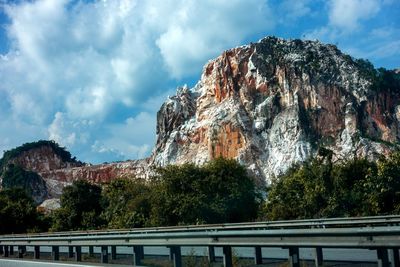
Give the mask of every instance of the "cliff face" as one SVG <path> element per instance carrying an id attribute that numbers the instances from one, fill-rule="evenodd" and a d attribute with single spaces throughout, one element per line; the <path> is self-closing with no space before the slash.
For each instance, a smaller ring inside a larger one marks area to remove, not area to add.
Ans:
<path id="1" fill-rule="evenodd" d="M 276 38 L 268 37 L 257 43 L 229 50 L 205 65 L 201 79 L 193 89 L 180 88 L 176 96 L 170 97 L 158 111 L 157 142 L 152 157 L 154 164 L 161 165 L 189 162 L 201 163 L 219 156 L 237 159 L 259 177 L 268 181 L 270 177 L 283 172 L 294 163 L 301 162 L 316 154 L 318 147 L 323 146 L 334 151 L 336 158 L 347 158 L 355 155 L 373 157 L 379 154 L 387 154 L 400 140 L 399 127 L 400 123 L 399 86 L 383 88 L 371 71 L 376 71 L 363 60 L 355 60 L 339 51 L 335 46 L 322 44 L 318 42 L 297 40 L 287 41 Z"/>
<path id="2" fill-rule="evenodd" d="M 59 197 L 64 186 L 78 179 L 86 179 L 95 183 L 104 183 L 121 176 L 136 176 L 145 178 L 150 175 L 152 166 L 193 162 L 200 164 L 220 156 L 237 159 L 262 181 L 269 182 L 271 177 L 287 170 L 292 164 L 304 161 L 315 155 L 321 146 L 332 150 L 336 159 L 344 159 L 355 156 L 375 157 L 379 154 L 386 154 L 398 146 L 400 139 L 400 77 L 397 71 L 375 70 L 368 62 L 354 59 L 342 53 L 334 46 L 312 41 L 289 40 L 267 37 L 257 43 L 232 49 L 206 64 L 200 80 L 194 88 L 183 87 L 178 89 L 176 95 L 168 98 L 157 114 L 157 141 L 151 156 L 147 159 L 90 166 L 64 159 L 46 146 L 24 152 L 10 162 L 39 173 L 46 183 L 49 197 Z"/>

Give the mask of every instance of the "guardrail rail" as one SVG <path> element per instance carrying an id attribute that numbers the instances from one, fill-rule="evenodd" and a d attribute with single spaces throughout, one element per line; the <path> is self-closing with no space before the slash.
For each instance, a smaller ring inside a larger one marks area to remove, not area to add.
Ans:
<path id="1" fill-rule="evenodd" d="M 222 247 L 224 267 L 232 267 L 232 247 L 254 247 L 254 263 L 259 265 L 263 263 L 262 247 L 277 247 L 287 249 L 289 266 L 300 267 L 299 248 L 313 248 L 315 252 L 315 266 L 323 266 L 323 248 L 360 248 L 376 250 L 378 266 L 399 266 L 400 230 L 400 216 L 377 216 L 375 217 L 341 218 L 305 220 L 258 222 L 229 224 L 200 225 L 169 227 L 111 230 L 81 231 L 32 234 L 5 235 L 0 236 L 0 254 L 7 258 L 15 247 L 18 246 L 18 257 L 22 258 L 27 246 L 33 247 L 33 259 L 40 259 L 40 248 L 49 245 L 52 249 L 52 260 L 59 261 L 60 247 L 68 247 L 70 257 L 75 257 L 76 262 L 82 261 L 82 247 L 89 247 L 89 253 L 93 254 L 93 247 L 101 247 L 101 262 L 107 264 L 109 253 L 107 248 L 111 247 L 111 258 L 115 259 L 117 246 L 132 247 L 133 265 L 140 266 L 145 255 L 143 247 L 148 246 L 163 246 L 168 247 L 175 267 L 182 267 L 181 247 L 187 246 L 192 247 L 208 247 L 208 258 L 210 262 L 215 261 L 215 247 Z"/>

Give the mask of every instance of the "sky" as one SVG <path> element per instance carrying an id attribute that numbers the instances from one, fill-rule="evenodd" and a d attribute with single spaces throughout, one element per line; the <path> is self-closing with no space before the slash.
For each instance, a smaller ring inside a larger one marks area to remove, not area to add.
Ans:
<path id="1" fill-rule="evenodd" d="M 322 42 L 335 44 L 343 51 L 356 58 L 368 59 L 377 67 L 400 68 L 400 0 L 169 0 L 34 0 L 18 1 L 0 0 L 0 154 L 24 143 L 44 139 L 54 140 L 83 162 L 98 163 L 143 158 L 150 154 L 156 139 L 156 114 L 162 103 L 182 85 L 194 86 L 199 79 L 205 63 L 230 48 L 256 41 L 266 36 L 272 35 L 284 38 L 316 39 Z"/>

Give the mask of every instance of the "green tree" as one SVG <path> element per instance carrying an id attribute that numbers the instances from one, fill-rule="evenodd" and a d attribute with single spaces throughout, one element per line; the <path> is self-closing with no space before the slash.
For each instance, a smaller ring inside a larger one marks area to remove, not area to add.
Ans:
<path id="1" fill-rule="evenodd" d="M 256 216 L 258 201 L 258 196 L 256 192 L 253 179 L 249 176 L 244 168 L 234 160 L 218 158 L 201 167 L 191 164 L 186 164 L 179 166 L 170 165 L 157 170 L 159 176 L 153 177 L 151 223 L 154 225 L 169 225 L 232 222 L 253 220 Z"/>
<path id="2" fill-rule="evenodd" d="M 103 225 L 103 222 L 100 217 L 102 210 L 102 204 L 101 187 L 90 183 L 84 180 L 77 180 L 79 181 L 74 181 L 72 185 L 65 187 L 61 196 L 61 205 L 60 209 L 56 210 L 53 215 L 53 222 L 52 229 L 57 231 L 68 230 L 77 230 L 96 229 Z"/>
<path id="3" fill-rule="evenodd" d="M 42 215 L 37 212 L 35 205 L 31 197 L 28 196 L 25 191 L 21 188 L 12 188 L 0 191 L 0 234 L 34 232 L 43 231 L 47 230 L 48 225 Z"/>
<path id="4" fill-rule="evenodd" d="M 256 216 L 261 197 L 255 186 L 254 179 L 248 174 L 246 169 L 235 160 L 231 159 L 217 158 L 205 164 L 203 168 L 206 173 L 205 178 L 202 183 L 203 189 L 207 196 L 207 214 L 212 214 L 209 218 L 208 222 L 241 222 L 254 220 Z"/>
<path id="5" fill-rule="evenodd" d="M 315 218 L 324 216 L 325 209 L 329 200 L 330 192 L 332 192 L 334 187 L 332 173 L 333 166 L 332 161 L 332 151 L 325 149 L 320 149 L 318 157 L 301 165 L 296 165 L 292 167 L 284 174 L 273 179 L 271 185 L 267 190 L 267 200 L 263 209 L 262 214 L 268 218 L 273 220 L 284 219 Z"/>
<path id="6" fill-rule="evenodd" d="M 339 163 L 334 166 L 332 175 L 333 181 L 333 190 L 329 194 L 329 198 L 328 205 L 324 212 L 324 217 L 335 217 L 358 216 L 371 215 L 371 207 L 365 198 L 371 191 L 367 192 L 364 185 L 368 177 L 375 177 L 377 169 L 375 163 L 363 158 L 355 158 L 345 162 Z"/>
<path id="7" fill-rule="evenodd" d="M 151 206 L 150 199 L 150 188 L 143 179 L 131 179 L 121 178 L 112 181 L 106 185 L 103 191 L 103 195 L 105 203 L 105 207 L 102 216 L 107 223 L 109 228 L 121 228 L 144 227 L 148 223 Z"/>
<path id="8" fill-rule="evenodd" d="M 315 159 L 302 165 L 294 166 L 285 174 L 276 178 L 268 189 L 267 200 L 261 214 L 261 219 L 287 219 L 358 216 L 400 213 L 400 153 L 396 152 L 386 158 L 382 157 L 377 163 L 357 158 L 344 162 L 333 164 L 329 158 L 321 159 Z"/>
<path id="9" fill-rule="evenodd" d="M 152 178 L 152 191 L 151 200 L 152 204 L 151 217 L 151 224 L 155 226 L 161 226 L 185 224 L 204 223 L 205 219 L 203 215 L 204 205 L 207 196 L 200 191 L 200 184 L 204 174 L 201 169 L 193 164 L 184 164 L 180 166 L 174 165 L 169 165 L 165 167 L 157 169 L 157 176 Z"/>
<path id="10" fill-rule="evenodd" d="M 370 214 L 374 215 L 377 214 L 391 214 L 393 213 L 400 214 L 400 152 L 396 152 L 387 157 L 382 157 L 377 163 L 377 171 L 376 175 L 369 175 L 364 183 L 364 196 L 370 208 Z"/>

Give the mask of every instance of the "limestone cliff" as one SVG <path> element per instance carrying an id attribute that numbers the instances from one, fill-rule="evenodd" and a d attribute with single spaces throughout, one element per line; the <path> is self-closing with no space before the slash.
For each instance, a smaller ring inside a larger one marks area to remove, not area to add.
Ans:
<path id="1" fill-rule="evenodd" d="M 180 88 L 175 96 L 169 98 L 158 112 L 157 127 L 157 143 L 152 155 L 153 164 L 160 165 L 190 162 L 202 163 L 218 156 L 236 158 L 257 176 L 267 181 L 272 176 L 283 172 L 294 163 L 298 163 L 316 155 L 318 147 L 322 146 L 333 150 L 337 159 L 359 156 L 374 157 L 379 154 L 387 153 L 399 144 L 400 134 L 399 76 L 393 71 L 375 70 L 367 61 L 354 59 L 342 53 L 334 45 L 325 45 L 316 41 L 285 40 L 268 36 L 257 43 L 228 50 L 217 58 L 208 62 L 204 68 L 201 79 L 193 89 Z M 386 79 L 392 82 L 381 82 Z"/>

